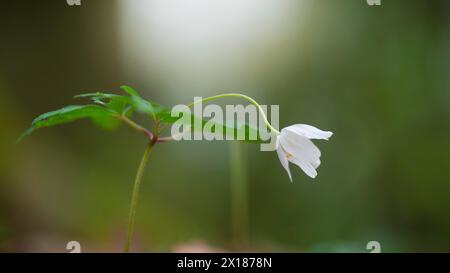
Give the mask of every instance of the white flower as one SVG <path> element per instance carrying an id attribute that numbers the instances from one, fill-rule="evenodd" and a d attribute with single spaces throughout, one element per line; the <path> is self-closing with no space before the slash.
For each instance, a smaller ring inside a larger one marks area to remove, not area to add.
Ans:
<path id="1" fill-rule="evenodd" d="M 321 163 L 320 158 L 321 154 L 320 150 L 316 147 L 310 139 L 323 139 L 328 140 L 333 134 L 332 132 L 324 131 L 309 125 L 297 124 L 282 129 L 280 134 L 277 136 L 276 145 L 277 154 L 282 165 L 287 172 L 292 183 L 292 176 L 289 167 L 289 162 L 293 163 L 300 167 L 307 175 L 313 178 L 317 177 L 317 169 Z"/>

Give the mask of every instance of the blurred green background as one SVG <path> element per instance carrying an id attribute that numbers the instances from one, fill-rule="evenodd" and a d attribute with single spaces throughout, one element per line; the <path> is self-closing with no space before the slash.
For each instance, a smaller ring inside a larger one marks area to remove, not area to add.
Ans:
<path id="1" fill-rule="evenodd" d="M 233 244 L 230 196 L 230 142 L 181 142 L 158 145 L 151 157 L 143 182 L 133 245 L 135 251 L 241 250 L 246 251 L 365 251 L 367 241 L 379 241 L 383 252 L 450 252 L 450 1 L 409 0 L 383 1 L 381 7 L 368 6 L 365 0 L 245 1 L 81 0 L 82 6 L 68 6 L 65 0 L 32 1 L 16 0 L 2 3 L 0 21 L 0 121 L 3 127 L 0 136 L 0 252 L 64 252 L 67 241 L 80 241 L 83 251 L 121 251 L 124 241 L 133 179 L 146 143 L 143 137 L 124 126 L 114 132 L 102 131 L 87 121 L 39 131 L 16 147 L 15 140 L 38 114 L 76 103 L 72 98 L 75 94 L 95 91 L 118 92 L 121 84 L 130 85 L 147 97 L 168 106 L 191 102 L 194 96 L 207 96 L 230 90 L 243 92 L 264 104 L 280 104 L 280 127 L 305 122 L 336 133 L 329 142 L 316 142 L 323 153 L 319 176 L 313 181 L 292 165 L 294 184 L 290 183 L 274 152 L 260 152 L 257 145 L 246 145 L 249 192 L 249 234 L 244 247 Z M 141 123 L 151 124 L 142 116 Z"/>

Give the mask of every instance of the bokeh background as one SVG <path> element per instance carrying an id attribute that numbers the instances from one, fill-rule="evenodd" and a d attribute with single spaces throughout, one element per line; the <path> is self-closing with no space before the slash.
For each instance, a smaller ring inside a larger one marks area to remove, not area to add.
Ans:
<path id="1" fill-rule="evenodd" d="M 81 0 L 81 6 L 70 6 L 63 0 L 16 0 L 1 2 L 0 15 L 0 252 L 66 252 L 66 242 L 74 240 L 81 242 L 83 251 L 121 252 L 124 243 L 130 197 L 135 173 L 146 143 L 143 137 L 124 126 L 113 132 L 103 131 L 86 121 L 39 131 L 19 145 L 14 142 L 36 115 L 74 103 L 73 95 L 93 91 L 119 92 L 119 85 L 128 84 L 148 98 L 169 106 L 192 101 L 194 96 L 207 96 L 230 90 L 248 94 L 263 104 L 280 104 L 280 127 L 304 122 L 336 133 L 329 142 L 316 142 L 322 151 L 322 162 L 317 179 L 312 181 L 297 168 L 293 171 L 294 183 L 290 183 L 274 152 L 260 152 L 257 145 L 245 145 L 248 185 L 248 231 L 238 239 L 232 228 L 230 168 L 233 164 L 229 142 L 183 142 L 160 145 L 155 148 L 143 181 L 133 246 L 134 251 L 153 252 L 212 250 L 227 251 L 366 252 L 367 241 L 380 241 L 383 252 L 450 252 L 450 1 L 382 0 L 382 6 L 370 6 L 363 0 L 277 0 L 180 1 L 168 0 Z M 150 126 L 151 122 L 140 116 L 139 121 Z"/>

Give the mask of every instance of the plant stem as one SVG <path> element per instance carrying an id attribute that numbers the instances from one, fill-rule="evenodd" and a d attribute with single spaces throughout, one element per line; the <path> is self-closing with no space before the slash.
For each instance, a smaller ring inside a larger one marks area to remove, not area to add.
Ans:
<path id="1" fill-rule="evenodd" d="M 135 221 L 135 218 L 137 207 L 139 196 L 141 182 L 144 172 L 148 159 L 153 147 L 156 142 L 156 139 L 153 139 L 148 145 L 141 160 L 136 176 L 133 189 L 130 208 L 128 225 L 126 243 L 125 242 L 124 252 L 127 253 L 129 252 L 132 238 L 133 229 Z"/>
<path id="2" fill-rule="evenodd" d="M 205 98 L 201 100 L 197 101 L 194 102 L 188 105 L 189 108 L 195 105 L 196 104 L 209 101 L 223 98 L 228 97 L 236 97 L 244 99 L 255 105 L 258 109 L 262 116 L 266 124 L 272 132 L 279 134 L 280 132 L 272 126 L 268 120 L 266 115 L 259 103 L 250 97 L 242 94 L 236 93 L 223 93 L 225 94 L 221 94 Z"/>
<path id="3" fill-rule="evenodd" d="M 248 243 L 249 223 L 248 184 L 247 173 L 246 171 L 247 167 L 246 152 L 244 143 L 239 141 L 230 143 L 230 169 L 231 175 L 230 179 L 231 193 L 231 209 L 232 231 L 232 236 L 234 244 L 244 246 Z"/>
<path id="4" fill-rule="evenodd" d="M 221 94 L 205 98 L 194 102 L 186 106 L 190 108 L 199 103 L 215 100 L 228 97 L 236 97 L 244 99 L 255 105 L 263 118 L 264 122 L 273 133 L 280 134 L 280 132 L 275 128 L 269 122 L 266 114 L 259 103 L 250 97 L 243 94 L 237 93 L 223 93 L 225 94 Z M 163 138 L 159 138 L 158 142 L 168 142 L 174 139 L 171 137 L 165 137 Z"/>
<path id="5" fill-rule="evenodd" d="M 132 128 L 142 133 L 151 141 L 152 141 L 153 137 L 154 137 L 152 133 L 148 130 L 142 126 L 136 123 L 130 119 L 123 115 L 118 115 L 118 119 L 122 121 Z"/>

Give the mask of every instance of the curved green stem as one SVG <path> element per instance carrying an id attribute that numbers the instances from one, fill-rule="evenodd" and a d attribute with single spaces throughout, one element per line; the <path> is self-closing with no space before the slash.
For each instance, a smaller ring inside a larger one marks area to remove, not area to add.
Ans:
<path id="1" fill-rule="evenodd" d="M 201 100 L 197 101 L 194 102 L 188 105 L 189 108 L 195 105 L 196 104 L 209 101 L 223 98 L 228 97 L 235 97 L 242 98 L 248 101 L 256 106 L 261 114 L 266 124 L 270 129 L 271 131 L 276 133 L 279 134 L 280 132 L 273 127 L 269 122 L 265 113 L 261 106 L 255 100 L 248 96 L 242 94 L 236 93 L 224 93 L 226 94 L 221 94 L 205 98 Z"/>
<path id="2" fill-rule="evenodd" d="M 130 249 L 131 242 L 137 207 L 139 196 L 141 182 L 148 159 L 154 145 L 157 141 L 151 141 L 148 145 L 141 160 L 137 173 L 135 180 L 134 185 L 131 201 L 129 216 L 127 235 L 126 241 L 124 249 L 124 252 L 128 253 Z"/>
<path id="3" fill-rule="evenodd" d="M 189 108 L 199 103 L 201 103 L 218 99 L 229 97 L 235 97 L 242 98 L 248 101 L 256 106 L 261 114 L 263 118 L 265 123 L 269 128 L 271 131 L 277 134 L 281 133 L 271 125 L 264 111 L 260 105 L 260 104 L 250 97 L 239 93 L 223 93 L 225 94 L 221 94 L 205 98 L 198 101 L 196 101 L 186 106 Z M 172 137 L 166 137 L 162 138 L 159 138 L 158 142 L 167 142 L 172 140 Z"/>

